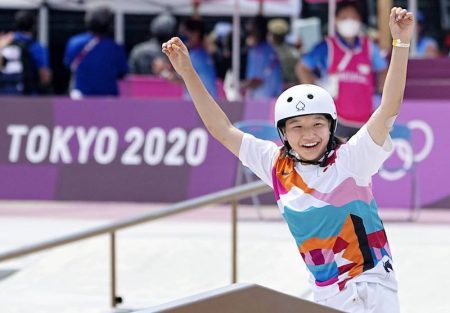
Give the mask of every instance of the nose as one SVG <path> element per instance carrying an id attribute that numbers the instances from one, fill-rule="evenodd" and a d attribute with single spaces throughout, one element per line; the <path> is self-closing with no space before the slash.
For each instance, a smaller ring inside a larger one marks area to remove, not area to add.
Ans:
<path id="1" fill-rule="evenodd" d="M 303 139 L 311 139 L 315 138 L 316 134 L 313 128 L 305 128 L 304 131 L 303 135 Z"/>

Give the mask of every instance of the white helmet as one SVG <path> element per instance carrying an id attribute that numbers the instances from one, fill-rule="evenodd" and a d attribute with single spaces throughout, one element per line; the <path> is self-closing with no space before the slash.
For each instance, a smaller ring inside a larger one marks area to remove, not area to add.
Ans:
<path id="1" fill-rule="evenodd" d="M 275 105 L 275 125 L 286 150 L 287 154 L 292 156 L 290 152 L 291 148 L 282 131 L 282 128 L 286 119 L 298 116 L 313 114 L 325 114 L 331 118 L 330 133 L 330 139 L 328 143 L 327 149 L 321 162 L 315 161 L 311 162 L 305 161 L 301 161 L 304 162 L 314 164 L 319 164 L 323 167 L 326 164 L 328 156 L 333 149 L 335 149 L 336 143 L 334 135 L 337 124 L 337 114 L 334 101 L 330 94 L 323 88 L 315 85 L 307 84 L 301 84 L 292 87 L 284 91 L 278 98 Z M 297 157 L 293 156 L 294 160 L 300 161 Z"/>
<path id="2" fill-rule="evenodd" d="M 275 105 L 275 125 L 278 129 L 280 121 L 293 117 L 312 114 L 328 114 L 332 119 L 336 128 L 337 116 L 336 109 L 334 101 L 330 94 L 323 88 L 315 85 L 307 84 L 301 84 L 292 87 L 284 91 L 278 98 Z M 332 130 L 334 134 L 334 129 L 332 129 Z"/>

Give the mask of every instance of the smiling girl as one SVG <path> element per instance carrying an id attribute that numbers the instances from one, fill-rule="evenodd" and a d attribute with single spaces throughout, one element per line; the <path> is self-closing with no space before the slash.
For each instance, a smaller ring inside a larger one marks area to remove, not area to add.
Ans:
<path id="1" fill-rule="evenodd" d="M 392 143 L 388 133 L 399 113 L 405 86 L 409 46 L 414 26 L 414 19 L 411 13 L 401 8 L 394 7 L 391 11 L 389 24 L 393 41 L 393 51 L 380 106 L 367 123 L 345 144 L 335 137 L 337 117 L 334 101 L 328 92 L 318 86 L 305 84 L 292 87 L 283 92 L 278 98 L 275 105 L 275 123 L 283 143 L 282 148 L 271 142 L 258 139 L 235 128 L 216 102 L 208 93 L 191 64 L 188 50 L 179 38 L 174 38 L 163 44 L 162 49 L 186 84 L 198 112 L 209 132 L 266 183 L 272 187 L 280 210 L 295 240 L 300 253 L 310 273 L 310 282 L 315 302 L 348 312 L 399 312 L 397 285 L 391 254 L 385 232 L 371 188 L 371 178 L 377 172 L 392 150 Z"/>

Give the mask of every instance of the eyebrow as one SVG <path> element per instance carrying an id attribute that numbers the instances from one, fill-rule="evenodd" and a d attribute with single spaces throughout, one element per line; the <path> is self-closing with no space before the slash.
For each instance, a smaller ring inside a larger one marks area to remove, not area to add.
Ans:
<path id="1" fill-rule="evenodd" d="M 297 122 L 301 122 L 302 121 L 300 117 L 294 117 L 290 119 L 286 122 L 286 125 L 289 124 Z M 313 118 L 316 122 L 318 120 L 323 121 L 327 121 L 329 120 L 325 117 L 321 115 L 316 115 L 318 116 L 314 116 Z"/>

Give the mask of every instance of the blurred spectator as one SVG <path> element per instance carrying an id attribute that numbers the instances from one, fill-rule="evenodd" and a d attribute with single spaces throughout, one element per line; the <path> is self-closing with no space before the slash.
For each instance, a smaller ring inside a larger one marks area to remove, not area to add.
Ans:
<path id="1" fill-rule="evenodd" d="M 204 40 L 205 34 L 204 23 L 199 19 L 190 18 L 182 22 L 180 26 L 180 37 L 190 50 L 191 61 L 194 68 L 210 94 L 216 99 L 218 95 L 216 84 L 217 75 L 212 57 L 208 53 L 204 45 Z M 189 98 L 187 91 L 185 91 L 186 98 Z"/>
<path id="2" fill-rule="evenodd" d="M 112 33 L 114 16 L 109 8 L 100 7 L 86 13 L 85 20 L 87 32 L 71 37 L 67 43 L 64 58 L 64 64 L 71 69 L 72 74 L 70 90 L 71 97 L 76 98 L 82 97 L 83 95 L 92 96 L 108 95 L 117 96 L 119 93 L 117 80 L 123 78 L 126 74 L 128 70 L 127 61 L 124 49 L 113 40 L 110 35 Z"/>
<path id="3" fill-rule="evenodd" d="M 253 99 L 270 98 L 275 98 L 281 93 L 283 82 L 281 65 L 275 51 L 266 40 L 267 36 L 267 24 L 263 16 L 258 15 L 248 21 L 247 28 L 247 36 L 246 41 L 248 48 L 246 72 L 246 79 L 241 86 L 246 89 L 246 96 Z"/>
<path id="4" fill-rule="evenodd" d="M 378 92 L 381 92 L 386 74 L 387 60 L 381 55 L 379 47 L 366 36 L 361 34 L 362 26 L 362 17 L 357 2 L 344 1 L 338 3 L 336 9 L 336 36 L 329 37 L 317 45 L 307 54 L 303 57 L 297 68 L 297 73 L 302 83 L 313 83 L 321 85 L 327 89 L 334 98 L 337 107 L 338 117 L 337 136 L 348 138 L 355 134 L 359 129 L 370 118 L 373 108 L 373 98 L 375 86 L 373 73 L 377 73 Z"/>
<path id="5" fill-rule="evenodd" d="M 227 22 L 219 22 L 215 24 L 214 28 L 209 37 L 208 43 L 210 44 L 208 50 L 212 56 L 215 64 L 218 78 L 223 80 L 227 72 L 231 69 L 232 65 L 232 25 Z"/>
<path id="6" fill-rule="evenodd" d="M 223 80 L 223 89 L 225 98 L 229 101 L 238 101 L 242 99 L 241 92 L 234 87 L 234 79 L 232 69 L 233 45 L 233 35 L 232 24 L 228 22 L 219 22 L 215 24 L 213 31 L 209 35 L 206 42 L 208 44 L 207 49 L 213 58 L 216 69 L 218 79 Z M 245 44 L 245 39 L 244 32 L 240 31 L 241 35 L 239 39 L 240 45 L 239 54 L 240 52 L 239 60 L 240 58 L 239 77 L 240 80 L 245 79 L 247 52 Z"/>
<path id="7" fill-rule="evenodd" d="M 417 13 L 417 24 L 416 28 L 417 32 L 417 41 L 416 52 L 415 56 L 421 58 L 434 58 L 439 57 L 439 46 L 436 40 L 429 36 L 425 35 L 426 29 L 426 20 L 423 12 L 419 11 Z"/>
<path id="8" fill-rule="evenodd" d="M 298 61 L 300 56 L 298 50 L 290 46 L 286 42 L 286 36 L 289 32 L 289 25 L 284 19 L 278 18 L 269 21 L 268 26 L 269 36 L 269 40 L 276 52 L 282 68 L 284 89 L 286 89 L 299 83 L 295 73 L 295 66 Z"/>
<path id="9" fill-rule="evenodd" d="M 29 11 L 18 11 L 15 16 L 15 32 L 2 35 L 0 57 L 0 94 L 7 94 L 26 95 L 45 94 L 49 93 L 51 80 L 51 73 L 49 67 L 48 50 L 34 39 L 35 26 L 36 22 L 33 12 Z"/>
<path id="10" fill-rule="evenodd" d="M 447 31 L 444 37 L 443 46 L 444 44 L 445 53 L 449 55 L 447 56 L 450 56 L 450 31 Z"/>
<path id="11" fill-rule="evenodd" d="M 141 75 L 159 75 L 166 76 L 165 71 L 168 71 L 171 67 L 165 55 L 161 51 L 161 47 L 162 43 L 168 41 L 175 34 L 177 21 L 174 16 L 168 12 L 164 12 L 153 19 L 150 24 L 150 32 L 151 38 L 144 42 L 137 44 L 131 51 L 129 61 L 130 73 Z"/>

